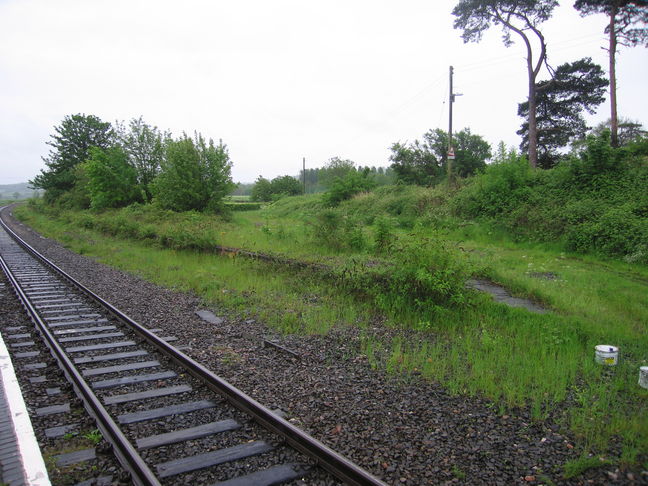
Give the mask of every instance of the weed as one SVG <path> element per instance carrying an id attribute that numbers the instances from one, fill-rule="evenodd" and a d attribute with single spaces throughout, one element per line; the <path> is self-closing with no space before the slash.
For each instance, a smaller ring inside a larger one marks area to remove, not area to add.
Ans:
<path id="1" fill-rule="evenodd" d="M 82 437 L 88 440 L 93 444 L 95 445 L 99 443 L 103 438 L 103 437 L 101 433 L 97 428 L 86 433 L 81 436 Z"/>
<path id="2" fill-rule="evenodd" d="M 601 457 L 587 455 L 583 455 L 576 459 L 566 462 L 563 468 L 564 474 L 564 478 L 567 479 L 575 477 L 581 474 L 585 471 L 594 468 L 602 467 L 610 464 L 611 462 Z"/>
<path id="3" fill-rule="evenodd" d="M 462 480 L 466 478 L 466 473 L 462 470 L 456 465 L 452 465 L 451 472 L 456 479 Z"/>

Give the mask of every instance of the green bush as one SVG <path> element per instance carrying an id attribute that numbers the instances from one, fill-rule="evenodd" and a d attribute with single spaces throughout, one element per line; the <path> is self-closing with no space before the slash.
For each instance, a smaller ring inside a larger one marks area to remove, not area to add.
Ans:
<path id="1" fill-rule="evenodd" d="M 500 162 L 488 167 L 484 173 L 477 176 L 455 195 L 450 204 L 454 213 L 467 218 L 483 219 L 507 229 L 516 240 L 564 241 L 567 249 L 580 252 L 594 252 L 638 262 L 645 258 L 643 248 L 648 248 L 648 190 L 648 165 L 643 144 L 639 142 L 631 148 L 616 149 L 610 146 L 608 132 L 596 137 L 589 137 L 581 153 L 570 157 L 553 169 L 541 171 L 531 171 L 523 158 L 510 154 Z"/>
<path id="2" fill-rule="evenodd" d="M 375 183 L 373 179 L 369 178 L 367 173 L 354 170 L 350 170 L 344 177 L 336 177 L 332 182 L 328 191 L 323 196 L 324 203 L 329 206 L 338 206 L 342 201 L 350 199 L 353 196 L 359 193 L 368 191 L 375 187 Z"/>
<path id="3" fill-rule="evenodd" d="M 532 197 L 536 176 L 524 157 L 511 154 L 507 160 L 497 163 L 488 166 L 484 172 L 471 180 L 452 200 L 453 207 L 458 214 L 469 217 L 479 217 L 486 216 L 493 217 L 510 212 L 526 202 Z"/>
<path id="4" fill-rule="evenodd" d="M 353 218 L 333 209 L 323 209 L 316 217 L 315 221 L 312 225 L 313 229 L 313 236 L 316 242 L 321 243 L 336 251 L 349 250 L 357 252 L 363 252 L 367 247 L 367 242 L 361 225 Z"/>
<path id="5" fill-rule="evenodd" d="M 468 275 L 468 270 L 462 263 L 457 254 L 440 239 L 419 234 L 416 238 L 394 239 L 388 263 L 371 261 L 367 262 L 363 259 L 351 258 L 340 268 L 336 270 L 338 279 L 347 290 L 363 293 L 372 297 L 377 307 L 388 314 L 401 313 L 408 315 L 415 312 L 430 317 L 437 312 L 440 306 L 453 306 L 464 302 L 466 297 L 465 280 Z"/>
<path id="6" fill-rule="evenodd" d="M 374 248 L 377 253 L 384 253 L 389 251 L 394 241 L 394 236 L 392 232 L 392 228 L 389 220 L 385 217 L 381 216 L 375 220 Z"/>
<path id="7" fill-rule="evenodd" d="M 567 244 L 569 249 L 577 251 L 597 251 L 605 254 L 619 256 L 628 256 L 635 255 L 634 261 L 643 261 L 648 264 L 648 259 L 636 256 L 648 245 L 648 219 L 636 215 L 633 211 L 632 203 L 617 207 L 611 207 L 599 218 L 592 221 L 582 223 L 572 228 L 567 235 Z"/>
<path id="8" fill-rule="evenodd" d="M 261 209 L 262 207 L 261 203 L 256 203 L 225 203 L 226 208 L 231 211 L 252 211 Z"/>

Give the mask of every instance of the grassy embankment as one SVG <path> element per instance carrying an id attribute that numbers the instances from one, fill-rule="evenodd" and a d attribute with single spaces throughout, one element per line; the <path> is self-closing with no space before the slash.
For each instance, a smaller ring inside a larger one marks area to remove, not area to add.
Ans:
<path id="1" fill-rule="evenodd" d="M 512 407 L 529 406 L 535 418 L 542 419 L 550 410 L 566 406 L 565 425 L 571 429 L 583 451 L 583 461 L 568 465 L 567 471 L 573 473 L 593 463 L 586 453 L 617 454 L 606 458 L 632 464 L 646 459 L 648 428 L 645 405 L 648 393 L 637 386 L 638 366 L 647 364 L 648 269 L 642 265 L 567 253 L 556 244 L 513 242 L 506 232 L 485 224 L 459 220 L 446 211 L 448 194 L 430 189 L 397 187 L 358 197 L 335 210 L 322 210 L 317 195 L 287 199 L 259 211 L 234 213 L 230 222 L 199 214 L 174 214 L 149 208 L 132 208 L 98 214 L 21 208 L 15 212 L 26 222 L 74 250 L 166 286 L 196 292 L 209 302 L 242 312 L 252 312 L 282 332 L 326 333 L 332 325 L 356 325 L 367 329 L 361 351 L 376 365 L 397 373 L 419 372 L 427 379 L 439 381 L 456 393 L 485 395 L 503 412 Z M 551 314 L 539 315 L 493 303 L 488 297 L 463 290 L 463 280 L 471 274 L 489 277 L 523 296 L 530 297 L 552 309 Z M 248 249 L 323 264 L 337 269 L 323 277 L 313 269 L 294 269 L 206 251 L 215 244 Z M 603 369 L 593 363 L 593 346 L 603 343 L 619 345 L 623 356 L 615 370 Z M 415 338 L 397 338 L 384 343 L 369 331 L 376 323 L 415 330 Z M 372 289 L 369 278 L 398 273 L 396 286 L 385 284 Z M 413 276 L 420 284 L 410 289 L 416 296 L 409 300 L 400 291 L 404 281 Z M 422 296 L 428 291 L 433 297 L 427 302 Z M 416 275 L 419 266 L 429 270 Z M 449 291 L 457 294 L 450 304 Z"/>

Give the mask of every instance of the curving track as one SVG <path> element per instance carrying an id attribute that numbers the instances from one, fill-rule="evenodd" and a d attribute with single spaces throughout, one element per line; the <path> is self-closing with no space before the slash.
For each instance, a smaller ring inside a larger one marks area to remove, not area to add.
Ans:
<path id="1" fill-rule="evenodd" d="M 379 485 L 383 483 L 241 392 L 169 343 L 174 337 L 159 337 L 154 330 L 146 329 L 70 277 L 24 242 L 0 220 L 0 265 L 52 354 L 121 464 L 130 474 L 130 482 L 145 485 L 170 484 L 189 484 L 262 485 L 299 483 L 326 484 Z M 64 408 L 70 404 L 60 403 L 52 406 Z"/>

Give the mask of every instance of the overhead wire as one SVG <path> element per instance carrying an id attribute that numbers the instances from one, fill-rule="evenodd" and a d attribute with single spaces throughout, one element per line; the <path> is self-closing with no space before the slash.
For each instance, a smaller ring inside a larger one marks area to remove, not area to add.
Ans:
<path id="1" fill-rule="evenodd" d="M 507 54 L 491 57 L 468 63 L 455 65 L 455 69 L 464 73 L 468 73 L 476 71 L 482 71 L 488 68 L 506 63 L 516 58 L 524 58 L 526 51 L 522 50 L 518 50 Z M 412 104 L 425 96 L 429 91 L 438 86 L 440 82 L 447 75 L 443 72 L 427 84 L 412 96 L 405 100 L 399 105 L 386 112 L 386 118 L 392 118 L 399 114 Z M 603 39 L 602 35 L 598 33 L 569 38 L 565 38 L 549 44 L 550 52 L 563 52 L 571 48 L 577 47 L 591 43 L 591 41 L 597 38 Z M 447 92 L 449 88 L 448 82 L 442 94 L 441 106 L 436 126 L 440 126 L 442 120 L 447 110 Z M 368 135 L 366 131 L 341 143 L 338 147 L 344 147 Z M 478 81 L 472 82 L 462 82 L 462 86 L 469 86 L 474 84 Z M 483 82 L 485 78 L 481 77 L 478 82 Z"/>

